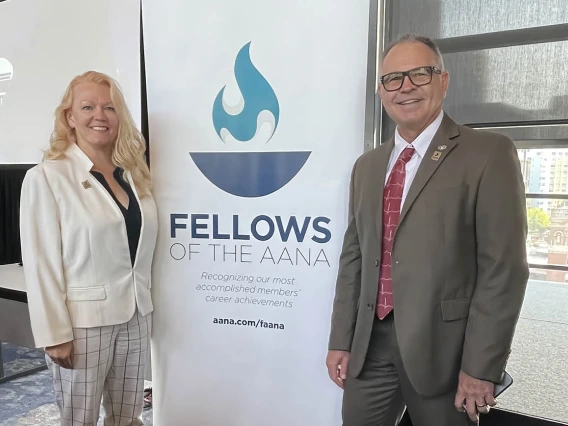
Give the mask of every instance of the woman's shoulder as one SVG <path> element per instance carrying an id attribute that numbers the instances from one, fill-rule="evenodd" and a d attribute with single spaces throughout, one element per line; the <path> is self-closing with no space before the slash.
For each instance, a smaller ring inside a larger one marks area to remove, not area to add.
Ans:
<path id="1" fill-rule="evenodd" d="M 67 157 L 63 157 L 59 159 L 44 159 L 43 161 L 29 169 L 26 174 L 26 180 L 42 178 L 47 180 L 51 180 L 53 178 L 57 178 L 58 176 L 67 175 L 69 172 L 70 163 Z"/>

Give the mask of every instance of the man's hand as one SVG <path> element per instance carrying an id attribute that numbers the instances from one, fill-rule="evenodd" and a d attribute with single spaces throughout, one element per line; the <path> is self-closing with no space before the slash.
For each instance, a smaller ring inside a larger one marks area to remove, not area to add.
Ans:
<path id="1" fill-rule="evenodd" d="M 350 355 L 350 353 L 345 351 L 340 351 L 330 350 L 328 354 L 326 361 L 328 372 L 330 377 L 340 388 L 344 389 L 344 381 L 346 378 L 347 369 Z"/>
<path id="2" fill-rule="evenodd" d="M 480 380 L 472 377 L 460 370 L 459 377 L 459 382 L 455 400 L 455 406 L 458 411 L 462 412 L 467 411 L 468 415 L 473 422 L 477 422 L 478 418 L 478 413 L 485 414 L 489 412 L 490 408 L 496 405 L 495 397 L 493 397 L 495 385 L 491 382 Z"/>
<path id="3" fill-rule="evenodd" d="M 65 343 L 45 348 L 45 351 L 54 363 L 64 368 L 69 369 L 73 369 L 73 358 L 74 350 L 73 341 Z"/>

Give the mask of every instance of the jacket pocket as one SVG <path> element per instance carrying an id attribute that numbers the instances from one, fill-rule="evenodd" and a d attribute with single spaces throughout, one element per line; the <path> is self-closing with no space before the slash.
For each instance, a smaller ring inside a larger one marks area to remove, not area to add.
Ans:
<path id="1" fill-rule="evenodd" d="M 85 301 L 106 300 L 106 291 L 104 286 L 100 286 L 98 287 L 73 287 L 67 289 L 67 300 L 72 301 Z"/>
<path id="2" fill-rule="evenodd" d="M 442 317 L 443 321 L 452 321 L 467 318 L 469 315 L 469 311 L 471 300 L 469 299 L 456 299 L 452 300 L 441 301 L 441 307 Z"/>

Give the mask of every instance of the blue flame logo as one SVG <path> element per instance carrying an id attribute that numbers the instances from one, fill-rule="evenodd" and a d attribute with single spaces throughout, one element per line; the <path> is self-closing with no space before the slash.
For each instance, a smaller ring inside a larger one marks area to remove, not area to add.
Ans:
<path id="1" fill-rule="evenodd" d="M 198 168 L 209 181 L 223 191 L 236 196 L 252 198 L 265 196 L 280 190 L 295 177 L 305 164 L 312 152 L 306 151 L 252 152 L 217 152 L 191 152 L 191 157 Z M 216 132 L 223 142 L 249 142 L 253 140 L 270 141 L 278 126 L 280 115 L 280 106 L 276 94 L 269 83 L 253 64 L 250 57 L 250 41 L 239 50 L 234 65 L 234 73 L 241 95 L 239 102 L 235 105 L 226 104 L 224 98 L 226 86 L 219 91 L 213 104 L 212 120 Z"/>
<path id="2" fill-rule="evenodd" d="M 267 142 L 273 135 L 278 125 L 280 112 L 278 100 L 274 91 L 269 83 L 253 64 L 250 57 L 250 41 L 239 51 L 235 61 L 234 70 L 236 81 L 242 95 L 241 101 L 235 106 L 226 105 L 223 100 L 226 86 L 221 89 L 215 100 L 213 108 L 213 121 L 216 132 L 223 141 L 227 142 L 228 133 L 238 141 L 245 142 L 252 140 L 264 123 L 270 124 L 271 130 Z"/>

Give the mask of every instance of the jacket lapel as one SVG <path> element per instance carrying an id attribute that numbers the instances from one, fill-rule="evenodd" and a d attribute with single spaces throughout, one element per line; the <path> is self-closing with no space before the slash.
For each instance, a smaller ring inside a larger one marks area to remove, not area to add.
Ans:
<path id="1" fill-rule="evenodd" d="M 66 152 L 67 157 L 83 172 L 78 177 L 77 185 L 82 185 L 82 188 L 79 192 L 83 193 L 82 189 L 87 189 L 90 191 L 94 191 L 105 200 L 117 217 L 122 218 L 122 214 L 120 209 L 106 188 L 100 183 L 96 177 L 91 174 L 91 169 L 93 168 L 93 164 L 89 158 L 75 143 L 71 143 Z"/>
<path id="2" fill-rule="evenodd" d="M 371 203 L 373 209 L 372 211 L 376 219 L 375 223 L 379 243 L 382 241 L 382 228 L 383 196 L 387 170 L 391 154 L 394 148 L 394 137 L 391 137 L 380 149 L 376 164 L 376 169 L 378 185 L 378 190 L 372 192 L 374 198 Z"/>
<path id="3" fill-rule="evenodd" d="M 138 250 L 136 252 L 134 267 L 136 266 L 140 251 L 140 247 L 142 240 L 143 242 L 145 220 L 144 209 L 139 196 L 135 185 L 130 172 L 125 171 L 125 174 L 133 192 L 138 203 L 141 216 L 141 225 Z"/>
<path id="4" fill-rule="evenodd" d="M 446 115 L 445 115 L 438 131 L 430 144 L 425 156 L 422 160 L 412 183 L 410 187 L 402 208 L 399 223 L 399 227 L 412 205 L 431 177 L 450 152 L 457 144 L 456 137 L 459 136 L 459 130 L 457 124 Z"/>

